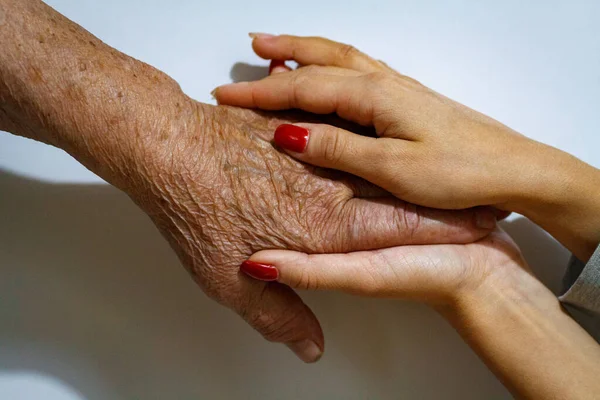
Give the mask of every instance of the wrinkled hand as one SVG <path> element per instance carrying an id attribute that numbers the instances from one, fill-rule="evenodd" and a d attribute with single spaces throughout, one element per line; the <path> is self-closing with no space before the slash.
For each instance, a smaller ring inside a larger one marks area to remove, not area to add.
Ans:
<path id="1" fill-rule="evenodd" d="M 471 242 L 487 234 L 495 224 L 495 213 L 485 209 L 449 212 L 417 207 L 389 197 L 385 193 L 365 182 L 328 173 L 299 163 L 276 150 L 270 143 L 274 127 L 283 122 L 280 118 L 262 115 L 246 110 L 202 105 L 191 101 L 172 101 L 184 105 L 177 115 L 155 115 L 156 120 L 169 121 L 169 129 L 151 138 L 142 146 L 137 167 L 126 177 L 124 189 L 151 217 L 197 282 L 210 297 L 233 309 L 269 340 L 286 343 L 305 361 L 316 361 L 323 349 L 323 336 L 316 318 L 295 293 L 285 285 L 260 283 L 239 274 L 239 264 L 255 251 L 282 248 L 314 253 L 373 249 L 402 244 Z"/>
<path id="2" fill-rule="evenodd" d="M 290 288 L 280 284 L 266 285 L 239 274 L 239 264 L 254 252 L 266 249 L 286 248 L 308 252 L 342 252 L 410 243 L 448 242 L 470 242 L 488 234 L 494 224 L 494 215 L 487 210 L 471 210 L 452 214 L 413 206 L 384 196 L 388 194 L 363 182 L 333 175 L 302 164 L 277 151 L 270 143 L 274 127 L 288 120 L 244 110 L 199 104 L 186 96 L 176 82 L 165 74 L 108 46 L 40 1 L 0 0 L 0 5 L 10 16 L 0 30 L 3 47 L 0 57 L 0 129 L 47 143 L 65 150 L 98 175 L 127 193 L 152 219 L 200 286 L 213 298 L 236 311 L 269 340 L 286 343 L 306 361 L 315 360 L 323 349 L 323 337 L 317 320 Z"/>

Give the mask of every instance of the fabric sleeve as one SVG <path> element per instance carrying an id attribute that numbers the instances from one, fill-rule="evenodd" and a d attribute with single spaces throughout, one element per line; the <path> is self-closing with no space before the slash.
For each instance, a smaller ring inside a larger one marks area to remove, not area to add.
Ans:
<path id="1" fill-rule="evenodd" d="M 584 263 L 573 256 L 570 261 L 565 275 L 563 281 L 563 293 L 559 298 L 567 310 L 575 320 L 583 326 L 596 340 L 600 342 L 600 245 L 588 262 Z"/>
<path id="2" fill-rule="evenodd" d="M 593 314 L 600 317 L 600 245 L 586 264 L 572 256 L 563 281 L 564 293 L 558 298 L 564 303 Z"/>

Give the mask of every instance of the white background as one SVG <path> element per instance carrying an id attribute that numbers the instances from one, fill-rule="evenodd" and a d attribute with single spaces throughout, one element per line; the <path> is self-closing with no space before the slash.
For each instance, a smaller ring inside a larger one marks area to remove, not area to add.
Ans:
<path id="1" fill-rule="evenodd" d="M 121 192 L 109 187 L 59 150 L 0 132 L 0 399 L 61 399 L 389 399 L 393 398 L 504 399 L 510 396 L 442 319 L 421 305 L 357 298 L 333 293 L 305 294 L 305 299 L 323 323 L 327 343 L 325 357 L 316 365 L 303 365 L 284 347 L 265 342 L 234 314 L 210 301 L 196 288 L 147 218 Z M 600 1 L 320 1 L 80 0 L 53 0 L 47 2 L 113 46 L 172 75 L 193 98 L 211 103 L 209 92 L 218 84 L 265 75 L 266 62 L 252 55 L 247 31 L 320 35 L 351 43 L 446 95 L 490 115 L 525 134 L 565 150 L 598 167 L 600 138 Z M 557 290 L 569 254 L 537 228 L 523 218 L 515 218 L 505 227 L 518 240 L 532 266 L 552 289 Z"/>

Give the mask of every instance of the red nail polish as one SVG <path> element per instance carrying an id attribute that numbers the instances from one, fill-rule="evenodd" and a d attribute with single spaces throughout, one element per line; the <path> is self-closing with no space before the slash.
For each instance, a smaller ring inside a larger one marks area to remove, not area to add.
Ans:
<path id="1" fill-rule="evenodd" d="M 307 146 L 309 137 L 309 133 L 308 129 L 294 125 L 288 124 L 282 124 L 275 130 L 274 140 L 277 145 L 284 149 L 299 153 L 304 152 Z"/>
<path id="2" fill-rule="evenodd" d="M 287 67 L 284 60 L 273 60 L 270 62 L 269 69 L 269 75 L 271 74 L 274 69 L 278 67 L 282 67 L 287 68 Z"/>
<path id="3" fill-rule="evenodd" d="M 276 281 L 278 278 L 278 271 L 276 267 L 268 264 L 263 264 L 247 260 L 242 263 L 240 267 L 241 271 L 253 278 L 258 280 L 265 281 Z"/>

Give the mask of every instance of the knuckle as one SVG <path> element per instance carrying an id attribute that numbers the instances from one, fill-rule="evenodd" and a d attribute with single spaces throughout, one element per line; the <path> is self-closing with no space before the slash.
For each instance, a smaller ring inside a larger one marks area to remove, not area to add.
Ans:
<path id="1" fill-rule="evenodd" d="M 289 82 L 290 88 L 288 101 L 291 107 L 297 107 L 299 103 L 302 94 L 301 92 L 308 78 L 306 72 L 300 71 L 294 74 L 291 78 Z"/>
<path id="2" fill-rule="evenodd" d="M 364 150 L 364 162 L 375 170 L 380 172 L 383 179 L 388 182 L 388 186 L 402 186 L 402 181 L 401 177 L 403 174 L 405 166 L 405 160 L 403 155 L 403 151 L 396 146 L 398 139 L 383 138 L 377 138 L 376 146 Z M 390 165 L 394 165 L 396 168 L 389 168 Z"/>
<path id="3" fill-rule="evenodd" d="M 410 83 L 411 84 L 418 86 L 424 86 L 421 82 L 411 77 L 405 75 L 401 75 L 401 78 Z"/>
<path id="4" fill-rule="evenodd" d="M 295 289 L 308 290 L 319 290 L 318 277 L 314 276 L 314 270 L 309 267 L 314 258 L 312 255 L 302 253 L 292 263 L 294 266 L 292 270 L 285 274 L 286 276 L 285 283 L 289 286 Z"/>
<path id="5" fill-rule="evenodd" d="M 313 65 L 309 65 L 300 68 L 299 71 L 304 74 L 311 74 L 319 72 L 322 68 L 321 66 Z"/>
<path id="6" fill-rule="evenodd" d="M 386 87 L 390 84 L 392 79 L 389 73 L 385 72 L 377 71 L 378 72 L 374 72 L 364 75 L 365 78 L 370 85 L 377 85 L 382 87 Z"/>
<path id="7" fill-rule="evenodd" d="M 318 290 L 319 286 L 316 279 L 314 279 L 307 269 L 302 269 L 298 275 L 295 282 L 294 287 L 298 289 L 305 290 Z"/>
<path id="8" fill-rule="evenodd" d="M 341 44 L 338 50 L 338 59 L 341 61 L 347 61 L 351 60 L 357 56 L 361 52 L 353 46 L 348 44 Z"/>
<path id="9" fill-rule="evenodd" d="M 322 139 L 322 156 L 324 161 L 331 164 L 338 164 L 346 150 L 347 142 L 342 135 L 337 132 L 333 127 L 330 132 L 324 132 Z"/>
<path id="10" fill-rule="evenodd" d="M 408 242 L 409 243 L 413 243 L 418 234 L 421 223 L 421 217 L 419 211 L 419 207 L 413 204 L 409 203 L 405 203 L 404 207 L 398 208 L 396 213 L 397 225 L 402 230 L 403 236 L 405 236 Z"/>
<path id="11" fill-rule="evenodd" d="M 385 266 L 389 266 L 389 262 L 381 251 L 374 251 L 369 253 L 368 258 L 367 256 L 363 270 L 365 278 L 361 281 L 361 288 L 367 296 L 374 296 L 381 295 L 385 284 L 385 279 L 382 279 L 382 268 Z"/>
<path id="12" fill-rule="evenodd" d="M 279 314 L 275 315 L 262 311 L 257 312 L 251 315 L 247 320 L 267 341 L 274 342 L 285 342 L 289 338 L 294 336 L 298 328 L 295 322 L 300 316 L 300 312 L 291 308 Z"/>

